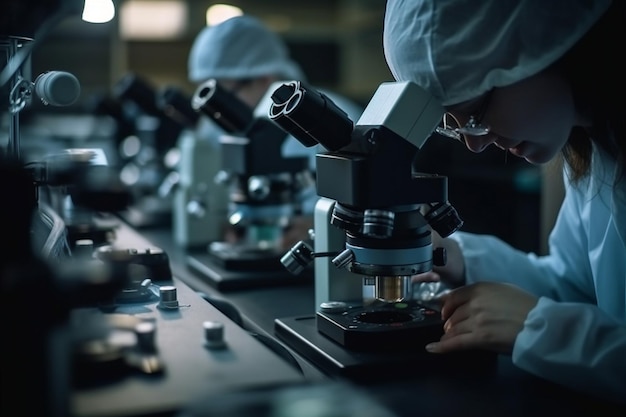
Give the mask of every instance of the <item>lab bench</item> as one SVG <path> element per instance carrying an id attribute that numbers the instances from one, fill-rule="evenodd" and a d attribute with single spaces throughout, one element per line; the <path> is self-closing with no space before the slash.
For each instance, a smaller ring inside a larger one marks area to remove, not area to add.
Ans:
<path id="1" fill-rule="evenodd" d="M 505 355 L 479 356 L 446 360 L 443 356 L 434 360 L 403 360 L 402 355 L 390 354 L 378 363 L 378 369 L 386 369 L 378 375 L 374 372 L 366 378 L 353 377 L 347 372 L 322 366 L 316 357 L 308 352 L 299 350 L 297 345 L 277 334 L 277 323 L 285 323 L 311 339 L 321 338 L 319 355 L 324 356 L 335 350 L 343 351 L 335 355 L 348 357 L 343 361 L 349 365 L 363 354 L 348 352 L 316 332 L 313 318 L 315 313 L 313 284 L 271 285 L 221 293 L 188 266 L 187 259 L 188 253 L 173 244 L 170 230 L 154 228 L 140 231 L 142 237 L 169 253 L 173 275 L 195 290 L 231 304 L 242 315 L 245 327 L 273 338 L 290 352 L 300 364 L 307 381 L 345 381 L 365 389 L 369 395 L 401 417 L 420 415 L 455 416 L 459 415 L 502 416 L 553 415 L 586 416 L 590 415 L 623 416 L 626 411 L 626 405 L 610 403 L 583 395 L 528 374 L 513 365 L 510 357 Z"/>

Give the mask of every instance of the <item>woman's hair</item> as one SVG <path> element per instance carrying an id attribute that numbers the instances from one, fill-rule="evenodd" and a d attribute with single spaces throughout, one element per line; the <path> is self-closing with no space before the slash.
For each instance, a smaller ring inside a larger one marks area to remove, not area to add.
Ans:
<path id="1" fill-rule="evenodd" d="M 594 142 L 615 158 L 619 168 L 619 174 L 623 177 L 626 164 L 626 76 L 622 64 L 622 53 L 614 47 L 624 36 L 626 29 L 625 1 L 614 1 L 605 14 L 579 42 L 554 65 L 568 79 L 572 87 L 576 108 L 582 114 L 591 119 L 592 129 L 574 128 L 571 133 L 567 144 L 563 150 L 563 157 L 571 168 L 571 180 L 576 181 L 588 174 L 591 166 L 592 142 Z"/>

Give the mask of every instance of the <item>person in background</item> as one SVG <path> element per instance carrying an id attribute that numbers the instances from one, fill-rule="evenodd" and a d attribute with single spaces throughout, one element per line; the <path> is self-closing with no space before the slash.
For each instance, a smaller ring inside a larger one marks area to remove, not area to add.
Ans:
<path id="1" fill-rule="evenodd" d="M 217 25 L 204 28 L 196 37 L 192 45 L 188 59 L 188 79 L 197 86 L 210 79 L 215 79 L 220 86 L 234 94 L 243 102 L 254 109 L 275 82 L 297 80 L 307 83 L 307 77 L 298 64 L 291 58 L 286 44 L 281 37 L 266 26 L 258 18 L 248 15 L 243 15 L 231 18 Z M 306 236 L 305 232 L 312 227 L 311 215 L 318 197 L 313 187 L 303 195 L 303 218 L 295 221 L 291 229 L 297 235 L 292 239 L 285 237 L 285 245 L 289 246 Z M 305 148 L 295 137 L 289 136 L 284 142 L 282 151 L 284 157 L 305 156 L 309 157 L 311 170 L 315 172 L 315 153 L 321 151 L 319 147 Z M 358 119 L 363 109 L 353 101 L 334 92 L 312 86 L 326 95 L 348 115 L 355 123 Z M 199 139 L 203 139 L 218 143 L 219 137 L 225 132 L 207 117 L 202 117 L 195 133 Z"/>
<path id="2" fill-rule="evenodd" d="M 441 353 L 477 348 L 511 355 L 514 365 L 550 381 L 619 403 L 626 401 L 626 168 L 625 80 L 618 52 L 607 46 L 623 38 L 626 25 L 624 2 L 605 0 L 507 0 L 493 1 L 388 0 L 384 17 L 383 44 L 386 59 L 396 81 L 414 81 L 441 102 L 447 112 L 441 127 L 443 133 L 458 133 L 470 151 L 480 152 L 492 144 L 535 165 L 547 163 L 560 155 L 564 161 L 565 197 L 549 239 L 549 253 L 546 257 L 520 251 L 493 236 L 457 232 L 445 240 L 433 234 L 433 244 L 447 249 L 447 265 L 415 277 L 416 282 L 435 281 L 446 283 L 451 290 L 439 296 L 445 332 L 440 341 L 426 345 L 428 352 Z"/>

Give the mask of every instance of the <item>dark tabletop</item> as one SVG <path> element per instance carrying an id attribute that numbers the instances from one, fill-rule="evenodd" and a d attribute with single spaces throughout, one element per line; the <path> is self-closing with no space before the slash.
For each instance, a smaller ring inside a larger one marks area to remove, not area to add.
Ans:
<path id="1" fill-rule="evenodd" d="M 626 404 L 614 404 L 560 387 L 529 374 L 515 367 L 508 356 L 471 355 L 434 359 L 404 360 L 402 355 L 391 355 L 380 362 L 366 378 L 353 378 L 340 370 L 326 369 L 319 357 L 336 355 L 348 364 L 367 362 L 371 356 L 342 352 L 342 347 L 328 345 L 323 341 L 319 353 L 298 349 L 298 344 L 285 343 L 288 350 L 304 364 L 314 380 L 347 380 L 366 389 L 369 394 L 400 416 L 434 415 L 439 416 L 524 416 L 533 415 L 602 416 L 626 416 Z M 312 319 L 314 312 L 314 284 L 274 285 L 224 292 L 218 291 L 201 275 L 187 267 L 188 252 L 173 245 L 170 230 L 148 229 L 139 231 L 146 239 L 167 252 L 170 257 L 173 274 L 196 290 L 209 296 L 225 300 L 241 313 L 247 326 L 274 338 L 282 344 L 285 340 L 276 334 L 276 322 L 286 323 L 288 328 L 293 325 L 306 338 L 318 339 Z"/>

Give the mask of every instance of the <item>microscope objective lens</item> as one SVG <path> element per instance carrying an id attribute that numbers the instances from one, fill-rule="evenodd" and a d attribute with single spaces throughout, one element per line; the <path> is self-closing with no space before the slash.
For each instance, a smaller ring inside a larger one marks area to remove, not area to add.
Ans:
<path id="1" fill-rule="evenodd" d="M 375 276 L 375 297 L 381 301 L 392 302 L 404 301 L 412 298 L 412 291 L 411 276 Z"/>

